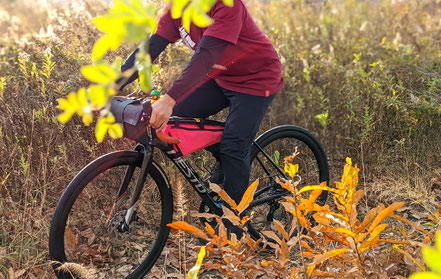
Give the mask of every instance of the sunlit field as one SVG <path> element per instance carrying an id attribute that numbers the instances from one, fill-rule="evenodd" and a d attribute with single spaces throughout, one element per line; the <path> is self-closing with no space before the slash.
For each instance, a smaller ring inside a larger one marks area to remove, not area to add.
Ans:
<path id="1" fill-rule="evenodd" d="M 306 0 L 244 0 L 258 25 L 271 40 L 279 53 L 283 66 L 284 87 L 277 95 L 262 123 L 260 132 L 281 124 L 292 124 L 306 128 L 318 138 L 326 150 L 331 170 L 331 184 L 340 179 L 346 157 L 350 156 L 360 169 L 358 189 L 367 191 L 358 204 L 359 213 L 364 214 L 381 203 L 405 202 L 406 206 L 399 212 L 423 227 L 441 199 L 441 0 L 336 0 L 332 1 Z M 90 63 L 93 44 L 101 35 L 92 22 L 93 17 L 106 13 L 110 7 L 108 1 L 89 0 L 60 1 L 0 0 L 0 266 L 0 278 L 54 278 L 48 255 L 49 224 L 57 202 L 66 186 L 79 170 L 100 155 L 116 150 L 131 149 L 135 143 L 126 139 L 114 140 L 107 138 L 100 145 L 96 142 L 93 127 L 85 127 L 77 116 L 65 125 L 57 121 L 57 99 L 90 84 L 80 74 L 81 67 Z M 188 234 L 174 233 L 149 278 L 183 278 L 197 259 L 197 241 Z M 153 75 L 154 82 L 164 94 L 192 56 L 182 43 L 169 47 L 157 60 L 160 70 Z M 177 217 L 190 223 L 196 220 L 188 213 L 200 206 L 198 199 L 167 162 L 162 162 L 174 187 Z M 385 251 L 393 258 L 398 270 L 387 273 L 388 278 L 401 278 L 419 270 L 417 265 L 403 255 Z M 107 54 L 106 59 L 113 61 L 118 57 L 126 58 L 136 46 L 125 43 L 119 50 Z M 119 94 L 125 95 L 137 90 L 136 96 L 143 96 L 138 84 L 133 84 Z M 106 274 L 90 272 L 91 278 L 105 278 Z M 206 153 L 196 155 L 204 162 L 211 162 Z M 84 264 L 86 272 L 96 267 L 96 263 Z M 166 4 L 158 0 L 158 16 Z M 205 278 L 217 278 L 216 272 L 208 272 Z M 224 120 L 226 113 L 222 112 L 214 118 Z M 399 231 L 398 226 L 390 225 L 390 232 Z"/>

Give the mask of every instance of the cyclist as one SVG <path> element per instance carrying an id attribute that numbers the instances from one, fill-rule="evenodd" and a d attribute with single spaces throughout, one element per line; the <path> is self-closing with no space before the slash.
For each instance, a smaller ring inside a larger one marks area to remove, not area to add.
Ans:
<path id="1" fill-rule="evenodd" d="M 163 129 L 171 115 L 186 117 L 206 118 L 229 106 L 229 111 L 220 145 L 212 146 L 208 148 L 219 161 L 218 178 L 212 177 L 211 181 L 224 184 L 225 191 L 238 203 L 248 187 L 250 172 L 249 150 L 267 108 L 283 84 L 280 60 L 271 42 L 256 25 L 242 0 L 234 0 L 234 6 L 230 7 L 218 0 L 208 14 L 214 21 L 208 28 L 200 28 L 192 24 L 188 33 L 183 26 L 181 18 L 175 20 L 171 16 L 171 6 L 167 7 L 166 11 L 160 19 L 156 33 L 150 37 L 149 53 L 153 62 L 169 44 L 182 40 L 194 53 L 190 61 L 180 76 L 164 96 L 152 105 L 151 126 L 156 129 Z M 138 50 L 135 50 L 120 68 L 124 71 L 133 67 Z M 122 87 L 136 79 L 136 72 Z"/>

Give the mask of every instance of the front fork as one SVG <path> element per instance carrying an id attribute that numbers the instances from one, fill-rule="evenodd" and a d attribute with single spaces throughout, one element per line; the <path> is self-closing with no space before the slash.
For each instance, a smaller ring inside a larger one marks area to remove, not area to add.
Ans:
<path id="1" fill-rule="evenodd" d="M 128 231 L 130 222 L 137 219 L 136 212 L 136 206 L 138 202 L 146 180 L 147 172 L 147 168 L 149 165 L 153 156 L 153 149 L 151 145 L 147 145 L 147 146 L 139 144 L 135 148 L 136 151 L 143 153 L 143 160 L 141 166 L 140 172 L 133 192 L 130 199 L 129 207 L 126 212 L 123 220 L 119 220 L 113 221 L 111 225 L 116 226 L 117 230 L 121 232 Z M 114 203 L 107 219 L 106 226 L 112 218 L 118 211 L 123 198 L 127 191 L 128 186 L 135 170 L 136 165 L 132 165 L 127 168 L 124 177 L 119 188 L 117 197 Z"/>

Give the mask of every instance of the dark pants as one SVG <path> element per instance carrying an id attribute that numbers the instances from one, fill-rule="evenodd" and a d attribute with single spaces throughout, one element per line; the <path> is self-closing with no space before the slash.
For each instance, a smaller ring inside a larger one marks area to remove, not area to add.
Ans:
<path id="1" fill-rule="evenodd" d="M 257 132 L 263 117 L 274 96 L 267 97 L 255 96 L 236 92 L 222 88 L 212 79 L 210 79 L 182 101 L 175 106 L 173 112 L 174 116 L 206 118 L 219 112 L 223 109 L 229 106 L 229 112 L 220 144 L 220 148 L 216 151 L 217 146 L 206 148 L 210 151 L 220 160 L 221 165 L 224 175 L 224 186 L 225 190 L 236 202 L 240 201 L 249 184 L 250 168 L 250 160 L 249 155 L 252 142 Z"/>

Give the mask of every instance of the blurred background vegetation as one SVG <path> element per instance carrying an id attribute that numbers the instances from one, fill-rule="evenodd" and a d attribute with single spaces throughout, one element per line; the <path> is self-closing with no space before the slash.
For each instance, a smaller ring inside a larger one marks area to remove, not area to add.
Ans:
<path id="1" fill-rule="evenodd" d="M 273 42 L 283 62 L 285 85 L 272 104 L 261 127 L 261 131 L 280 124 L 293 124 L 307 128 L 319 138 L 326 150 L 333 170 L 331 180 L 337 180 L 346 156 L 351 156 L 361 169 L 360 185 L 368 191 L 365 200 L 366 204 L 401 200 L 418 207 L 430 208 L 441 196 L 441 0 L 336 0 L 332 1 L 282 0 L 265 1 L 244 0 L 258 25 Z M 52 278 L 47 258 L 47 242 L 49 221 L 57 201 L 66 185 L 79 170 L 97 156 L 113 150 L 130 148 L 134 143 L 124 140 L 96 143 L 93 128 L 83 126 L 77 116 L 65 126 L 56 121 L 56 100 L 88 84 L 80 75 L 80 66 L 91 63 L 90 55 L 93 44 L 100 35 L 93 25 L 91 18 L 108 10 L 106 1 L 56 1 L 0 0 L 0 242 L 0 278 L 9 278 L 11 273 L 28 278 Z M 155 81 L 165 93 L 192 55 L 182 44 L 168 48 L 158 61 L 161 69 L 155 76 Z M 108 54 L 108 60 L 127 56 L 136 46 L 127 45 L 115 53 Z M 125 93 L 138 88 L 135 84 Z"/>

